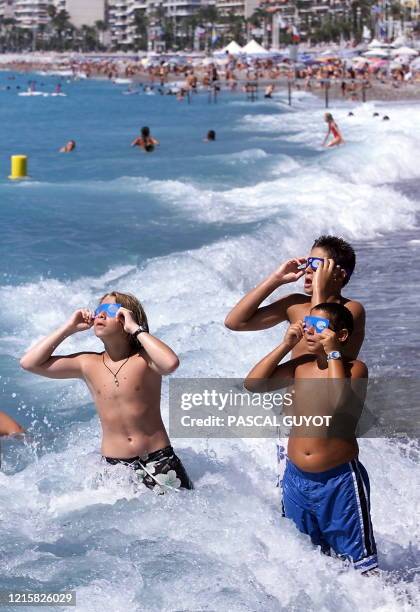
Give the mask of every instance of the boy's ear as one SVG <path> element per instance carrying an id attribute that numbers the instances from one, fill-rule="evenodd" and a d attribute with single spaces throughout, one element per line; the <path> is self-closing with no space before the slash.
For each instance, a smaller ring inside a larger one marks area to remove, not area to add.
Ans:
<path id="1" fill-rule="evenodd" d="M 337 337 L 340 342 L 344 344 L 345 343 L 346 343 L 350 335 L 348 330 L 345 328 L 344 328 L 338 332 L 337 333 Z"/>
<path id="2" fill-rule="evenodd" d="M 342 268 L 338 271 L 337 278 L 341 281 L 343 285 L 347 276 L 347 272 L 343 269 Z"/>

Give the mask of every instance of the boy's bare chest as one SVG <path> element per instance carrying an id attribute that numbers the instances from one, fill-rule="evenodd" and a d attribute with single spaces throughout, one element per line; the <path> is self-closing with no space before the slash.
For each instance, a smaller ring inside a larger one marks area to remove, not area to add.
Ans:
<path id="1" fill-rule="evenodd" d="M 85 373 L 85 380 L 90 390 L 96 401 L 128 401 L 139 400 L 143 395 L 147 395 L 160 388 L 160 381 L 156 373 L 152 372 L 144 360 L 136 356 L 131 357 L 128 361 L 114 362 L 108 360 L 101 357 L 90 364 Z"/>

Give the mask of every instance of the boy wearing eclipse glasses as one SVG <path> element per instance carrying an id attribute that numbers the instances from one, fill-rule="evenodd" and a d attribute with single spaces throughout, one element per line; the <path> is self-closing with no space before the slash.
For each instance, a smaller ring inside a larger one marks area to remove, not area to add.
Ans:
<path id="1" fill-rule="evenodd" d="M 95 312 L 85 309 L 76 310 L 66 323 L 34 346 L 22 357 L 20 364 L 26 370 L 45 377 L 61 379 L 78 378 L 86 382 L 97 408 L 103 431 L 101 451 L 105 462 L 112 465 L 123 464 L 133 469 L 143 484 L 158 493 L 181 488 L 192 489 L 192 484 L 179 458 L 175 455 L 163 423 L 160 410 L 161 382 L 162 376 L 172 373 L 179 365 L 178 357 L 168 346 L 149 332 L 147 317 L 139 301 L 132 295 L 112 291 L 101 298 Z M 92 329 L 105 346 L 102 353 L 86 352 L 60 356 L 51 356 L 65 338 L 75 333 Z"/>
<path id="2" fill-rule="evenodd" d="M 322 236 L 315 240 L 308 258 L 296 258 L 288 260 L 240 300 L 225 319 L 225 326 L 234 331 L 252 331 L 266 329 L 285 321 L 292 323 L 302 320 L 309 314 L 311 308 L 322 302 L 343 304 L 351 313 L 354 321 L 354 332 L 343 350 L 348 357 L 356 358 L 359 352 L 364 339 L 365 313 L 363 306 L 358 302 L 342 296 L 341 291 L 348 282 L 355 268 L 355 254 L 352 246 L 340 238 L 332 236 Z M 304 293 L 293 293 L 280 298 L 265 307 L 260 305 L 277 289 L 283 285 L 297 281 L 304 276 Z M 301 354 L 307 349 L 301 340 L 293 349 L 292 358 Z"/>
<path id="3" fill-rule="evenodd" d="M 244 384 L 247 389 L 255 392 L 270 391 L 288 386 L 294 380 L 294 412 L 307 417 L 317 415 L 331 418 L 321 427 L 307 428 L 300 420 L 291 430 L 288 446 L 286 467 L 282 481 L 282 515 L 292 520 L 300 531 L 310 536 L 313 544 L 321 547 L 322 552 L 329 554 L 333 551 L 338 556 L 349 560 L 355 569 L 363 573 L 373 571 L 377 566 L 377 553 L 370 515 L 370 488 L 368 474 L 358 458 L 359 451 L 355 433 L 363 405 L 368 374 L 367 366 L 361 361 L 344 357 L 343 349 L 353 333 L 353 318 L 348 308 L 336 303 L 323 303 L 311 309 L 309 316 L 290 325 L 281 344 L 262 359 L 249 373 Z M 304 349 L 299 356 L 279 364 L 301 342 L 305 344 Z"/>

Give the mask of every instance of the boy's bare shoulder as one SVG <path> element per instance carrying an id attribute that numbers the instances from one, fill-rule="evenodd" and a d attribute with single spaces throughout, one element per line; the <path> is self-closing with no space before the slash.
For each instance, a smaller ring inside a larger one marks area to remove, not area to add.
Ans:
<path id="1" fill-rule="evenodd" d="M 354 360 L 349 360 L 346 364 L 349 369 L 352 378 L 368 378 L 368 369 L 365 363 L 360 360 L 356 359 Z"/>
<path id="2" fill-rule="evenodd" d="M 311 299 L 308 295 L 301 293 L 294 293 L 286 296 L 282 298 L 286 303 L 288 312 L 298 311 L 301 307 L 310 304 Z"/>
<path id="3" fill-rule="evenodd" d="M 353 317 L 363 315 L 365 314 L 365 309 L 361 302 L 352 299 L 346 298 L 345 297 L 344 304 L 352 313 Z"/>

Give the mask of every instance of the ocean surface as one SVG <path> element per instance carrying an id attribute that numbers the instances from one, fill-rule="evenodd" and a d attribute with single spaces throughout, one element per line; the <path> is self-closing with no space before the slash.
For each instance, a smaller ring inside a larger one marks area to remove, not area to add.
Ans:
<path id="1" fill-rule="evenodd" d="M 66 320 L 77 307 L 93 307 L 104 292 L 116 289 L 135 293 L 143 301 L 153 332 L 175 349 L 181 360 L 178 377 L 240 377 L 280 339 L 284 326 L 258 333 L 234 334 L 222 326 L 225 315 L 238 298 L 288 257 L 307 255 L 314 238 L 325 232 L 343 236 L 354 244 L 359 262 L 344 295 L 363 301 L 367 311 L 367 335 L 361 355 L 374 377 L 419 379 L 419 360 L 420 236 L 418 230 L 420 171 L 420 104 L 354 104 L 336 103 L 332 110 L 347 143 L 334 151 L 320 147 L 325 133 L 322 101 L 308 94 L 296 92 L 291 109 L 280 91 L 273 100 L 247 101 L 243 94 L 221 94 L 217 104 L 209 104 L 206 93 L 193 97 L 192 104 L 161 95 L 123 95 L 126 86 L 97 81 L 61 82 L 67 97 L 18 97 L 32 77 L 41 91 L 52 92 L 59 78 L 0 73 L 0 261 L 0 376 L 1 408 L 17 418 L 31 434 L 27 441 L 3 440 L 0 479 L 0 589 L 77 590 L 77 611 L 155 611 L 290 612 L 367 610 L 388 611 L 419 609 L 419 451 L 415 439 L 362 438 L 360 456 L 371 477 L 373 522 L 383 575 L 367 579 L 345 570 L 337 560 L 322 557 L 290 523 L 281 519 L 274 440 L 172 440 L 197 487 L 192 494 L 158 496 L 134 486 L 124 468 L 107 477 L 99 458 L 100 432 L 95 409 L 82 382 L 40 379 L 19 369 L 18 360 L 28 346 Z M 142 125 L 148 125 L 162 144 L 150 155 L 129 147 Z M 8 182 L 10 154 L 28 154 L 30 181 Z M 59 351 L 100 350 L 101 345 L 91 331 L 68 338 Z M 406 426 L 419 419 L 419 398 L 413 397 L 400 414 Z M 76 152 L 61 156 L 57 151 L 69 138 L 77 141 Z M 215 143 L 202 142 L 209 128 L 217 131 Z M 164 385 L 163 412 L 167 421 L 167 389 Z M 276 295 L 298 290 L 299 286 L 285 286 Z"/>

